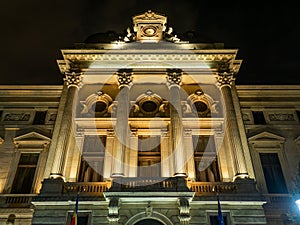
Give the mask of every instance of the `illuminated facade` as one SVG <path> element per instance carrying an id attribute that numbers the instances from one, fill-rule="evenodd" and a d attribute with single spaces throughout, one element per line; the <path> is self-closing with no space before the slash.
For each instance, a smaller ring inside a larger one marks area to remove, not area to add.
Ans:
<path id="1" fill-rule="evenodd" d="M 266 86 L 234 85 L 242 60 L 236 59 L 237 49 L 225 49 L 220 43 L 192 43 L 178 38 L 166 24 L 167 18 L 162 15 L 150 11 L 133 17 L 133 29 L 128 28 L 126 36 L 104 44 L 94 36 L 93 41 L 75 45 L 74 49 L 62 50 L 63 59 L 58 61 L 59 68 L 64 77 L 64 86 L 0 86 L 1 109 L 0 152 L 0 224 L 31 224 L 36 225 L 69 224 L 78 192 L 79 196 L 78 225 L 107 224 L 141 225 L 154 224 L 172 225 L 179 224 L 218 224 L 217 196 L 220 197 L 225 225 L 260 224 L 293 224 L 291 215 L 295 213 L 292 199 L 299 161 L 300 111 L 300 86 Z"/>

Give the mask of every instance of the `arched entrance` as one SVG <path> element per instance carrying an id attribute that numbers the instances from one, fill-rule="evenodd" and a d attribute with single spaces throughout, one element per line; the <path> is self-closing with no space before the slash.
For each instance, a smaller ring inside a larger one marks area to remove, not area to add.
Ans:
<path id="1" fill-rule="evenodd" d="M 158 221 L 159 220 L 149 219 L 145 219 L 143 220 L 142 220 L 134 224 L 135 225 L 162 225 L 164 224 Z"/>

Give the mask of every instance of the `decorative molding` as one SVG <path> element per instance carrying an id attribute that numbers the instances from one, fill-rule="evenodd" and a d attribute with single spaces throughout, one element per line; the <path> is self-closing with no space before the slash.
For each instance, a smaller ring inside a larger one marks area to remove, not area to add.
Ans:
<path id="1" fill-rule="evenodd" d="M 174 85 L 179 85 L 177 86 L 181 85 L 183 72 L 181 69 L 167 69 L 166 76 L 167 74 L 167 83 L 169 87 L 173 86 Z"/>
<path id="2" fill-rule="evenodd" d="M 110 220 L 108 221 L 113 223 L 111 224 L 118 224 L 119 218 L 120 220 L 119 213 L 119 199 L 118 199 L 114 197 L 115 198 L 110 199 L 108 209 L 108 214 L 107 219 Z"/>
<path id="3" fill-rule="evenodd" d="M 63 80 L 67 83 L 65 84 L 69 87 L 74 86 L 78 88 L 82 87 L 83 83 L 82 85 L 83 73 L 69 72 L 65 72 L 65 78 Z"/>
<path id="4" fill-rule="evenodd" d="M 288 113 L 269 113 L 268 116 L 270 121 L 296 121 L 295 116 L 294 118 L 294 114 Z"/>
<path id="5" fill-rule="evenodd" d="M 249 137 L 248 140 L 250 143 L 265 142 L 275 143 L 279 143 L 281 144 L 285 142 L 285 138 L 275 134 L 265 131 L 263 132 L 262 132 L 253 136 Z"/>
<path id="6" fill-rule="evenodd" d="M 235 79 L 232 72 L 219 72 L 217 76 L 216 75 L 217 83 L 222 89 L 223 86 L 227 86 L 231 87 L 231 86 L 233 83 Z"/>
<path id="7" fill-rule="evenodd" d="M 123 87 L 124 86 L 128 86 L 129 88 L 132 84 L 133 77 L 133 73 L 131 69 L 126 69 L 122 70 L 119 70 L 119 71 L 115 73 L 118 77 L 119 88 Z"/>
<path id="8" fill-rule="evenodd" d="M 181 199 L 180 197 L 178 201 L 179 209 L 179 219 L 182 225 L 183 224 L 188 224 L 188 222 L 189 222 L 191 218 L 190 213 L 190 208 L 189 201 L 185 198 L 181 197 Z"/>
<path id="9" fill-rule="evenodd" d="M 22 112 L 18 113 L 5 113 L 3 117 L 3 121 L 7 122 L 8 121 L 21 121 L 26 122 L 24 121 L 29 121 L 31 116 L 31 113 L 24 112 L 20 113 Z"/>
<path id="10" fill-rule="evenodd" d="M 45 147 L 50 144 L 51 139 L 50 138 L 38 133 L 33 131 L 28 133 L 14 138 L 13 140 L 16 147 L 19 148 L 20 146 L 29 145 L 31 146 L 32 145 L 42 146 Z"/>
<path id="11" fill-rule="evenodd" d="M 89 112 L 91 110 L 92 106 L 98 102 L 102 102 L 105 106 L 106 104 L 105 110 L 104 108 L 102 112 L 99 113 L 103 113 L 107 111 L 109 107 L 113 100 L 108 94 L 104 93 L 101 91 L 96 91 L 98 92 L 94 93 L 87 97 L 85 101 L 80 101 L 80 102 L 83 106 L 83 108 L 81 112 L 81 114 L 85 114 Z"/>
<path id="12" fill-rule="evenodd" d="M 153 213 L 153 207 L 151 206 L 151 202 L 148 202 L 147 208 L 146 206 L 145 209 L 145 213 L 147 217 L 151 217 Z"/>

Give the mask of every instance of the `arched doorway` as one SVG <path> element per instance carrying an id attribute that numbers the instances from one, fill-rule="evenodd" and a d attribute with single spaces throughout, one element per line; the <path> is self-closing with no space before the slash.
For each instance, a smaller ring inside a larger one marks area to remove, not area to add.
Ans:
<path id="1" fill-rule="evenodd" d="M 146 219 L 142 220 L 134 224 L 135 225 L 164 225 L 164 224 L 156 220 L 152 219 Z"/>

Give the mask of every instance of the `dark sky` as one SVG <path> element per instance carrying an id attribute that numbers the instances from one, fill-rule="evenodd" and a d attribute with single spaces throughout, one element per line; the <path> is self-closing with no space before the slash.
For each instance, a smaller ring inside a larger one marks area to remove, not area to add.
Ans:
<path id="1" fill-rule="evenodd" d="M 299 70 L 300 60 L 300 15 L 298 7 L 285 1 L 281 3 L 271 3 L 261 0 L 259 4 L 252 1 L 170 0 L 50 0 L 43 1 L 38 0 L 12 0 L 1 2 L 1 12 L 0 16 L 1 30 L 1 84 L 62 84 L 62 76 L 59 72 L 56 62 L 57 59 L 63 59 L 59 49 L 72 48 L 74 43 L 83 42 L 89 35 L 99 32 L 105 32 L 111 30 L 121 33 L 128 27 L 132 25 L 132 16 L 150 10 L 165 14 L 168 18 L 168 25 L 173 27 L 175 33 L 181 33 L 191 30 L 198 32 L 206 38 L 215 42 L 223 42 L 226 48 L 239 49 L 237 59 L 243 59 L 242 66 L 236 82 L 238 84 L 300 84 L 300 74 Z"/>

